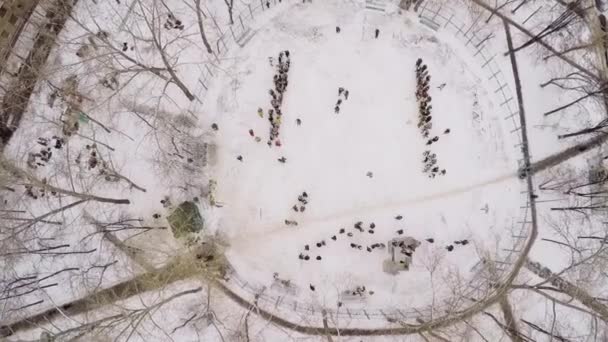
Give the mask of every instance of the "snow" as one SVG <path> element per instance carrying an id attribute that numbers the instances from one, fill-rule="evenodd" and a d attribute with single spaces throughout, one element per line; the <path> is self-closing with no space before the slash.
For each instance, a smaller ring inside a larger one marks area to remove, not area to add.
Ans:
<path id="1" fill-rule="evenodd" d="M 366 303 L 371 307 L 382 307 L 397 302 L 415 307 L 427 304 L 436 296 L 447 295 L 452 277 L 468 279 L 481 254 L 493 250 L 497 240 L 507 234 L 520 208 L 519 182 L 516 176 L 517 154 L 509 127 L 498 108 L 499 100 L 485 83 L 485 75 L 453 46 L 460 43 L 446 35 L 437 36 L 409 16 L 394 15 L 376 16 L 338 1 L 291 6 L 258 31 L 253 39 L 228 62 L 222 65 L 222 73 L 208 90 L 201 110 L 209 115 L 203 118 L 205 125 L 218 124 L 219 130 L 212 139 L 217 149 L 211 177 L 219 182 L 216 197 L 224 206 L 216 210 L 216 229 L 230 236 L 229 259 L 240 275 L 248 280 L 270 285 L 274 271 L 300 288 L 298 296 L 319 306 L 336 303 L 339 291 L 363 285 L 376 292 Z M 429 148 L 437 155 L 439 167 L 447 169 L 447 175 L 431 179 L 422 172 L 422 153 L 428 148 L 418 129 L 414 71 L 417 58 L 422 58 L 430 70 L 434 125 L 431 136 L 438 135 L 440 140 Z M 257 116 L 257 108 L 269 109 L 274 70 L 268 60 L 284 50 L 290 50 L 291 63 L 280 132 L 281 147 L 265 145 L 270 129 L 268 119 Z M 379 249 L 369 254 L 364 247 L 397 237 L 399 228 L 424 243 L 415 253 L 412 269 L 395 277 L 382 272 L 382 262 L 389 254 Z M 310 197 L 304 213 L 296 213 L 291 208 L 304 190 Z M 339 114 L 333 113 L 340 86 L 350 91 L 349 99 L 343 101 Z M 444 247 L 463 238 L 473 242 L 448 254 Z M 311 246 L 310 262 L 297 259 L 307 243 Z M 366 232 L 361 233 L 352 227 L 361 220 Z M 354 234 L 352 238 L 337 233 L 341 227 Z M 284 220 L 297 220 L 298 227 L 285 226 Z M 248 134 L 250 128 L 262 139 L 258 142 Z M 363 250 L 352 250 L 350 243 L 363 244 Z M 368 232 L 371 221 L 377 226 L 373 235 Z M 376 24 L 362 32 L 361 27 L 372 21 Z M 325 239 L 327 246 L 318 249 L 315 244 Z M 380 29 L 380 38 L 373 39 L 373 29 Z M 311 294 L 308 284 L 314 284 L 318 290 Z M 424 242 L 425 238 L 435 238 L 435 244 Z M 404 221 L 394 220 L 395 215 L 403 215 Z M 276 160 L 286 156 L 285 165 Z M 336 34 L 335 25 L 340 25 L 341 32 Z M 441 91 L 437 87 L 443 83 L 447 84 Z M 448 127 L 452 133 L 442 134 Z M 482 210 L 488 204 L 488 214 Z"/>
<path id="2" fill-rule="evenodd" d="M 197 100 L 189 103 L 179 89 L 149 73 L 126 73 L 118 96 L 98 83 L 115 69 L 134 65 L 106 47 L 97 52 L 102 58 L 83 61 L 75 56 L 88 31 L 108 30 L 115 47 L 127 41 L 136 48 L 128 55 L 147 65 L 162 65 L 151 43 L 139 37 L 149 35 L 149 28 L 123 4 L 79 2 L 76 13 L 82 25 L 69 21 L 48 64 L 48 81 L 59 87 L 70 74 L 80 75 L 80 90 L 88 97 L 83 110 L 112 129 L 110 133 L 88 122 L 45 167 L 34 171 L 39 178 L 46 177 L 54 184 L 102 196 L 130 199 L 131 206 L 119 207 L 90 203 L 62 214 L 61 231 L 39 223 L 36 237 L 64 242 L 79 250 L 98 248 L 92 255 L 16 258 L 7 279 L 39 273 L 40 278 L 66 267 L 79 267 L 78 273 L 63 273 L 53 280 L 62 285 L 41 290 L 3 307 L 3 321 L 12 320 L 86 295 L 94 287 L 108 287 L 142 270 L 100 235 L 86 239 L 95 229 L 83 212 L 108 223 L 126 217 L 141 219 L 141 225 L 164 227 L 170 207 L 165 209 L 158 201 L 168 195 L 174 204 L 198 197 L 209 231 L 225 237 L 230 246 L 226 254 L 236 273 L 225 284 L 248 300 L 261 293 L 260 307 L 298 323 L 321 326 L 320 309 L 328 309 L 332 324 L 371 328 L 390 325 L 383 314 L 411 313 L 411 323 L 431 306 L 436 316 L 451 298 L 470 291 L 469 282 L 477 278 L 481 258 L 505 259 L 528 217 L 526 192 L 516 173 L 521 159 L 518 117 L 506 118 L 516 111 L 515 93 L 502 24 L 497 19 L 481 27 L 473 42 L 453 29 L 487 18 L 465 6 L 441 7 L 443 2 L 427 0 L 423 16 L 437 15 L 440 29 L 436 32 L 413 13 L 400 13 L 395 2 L 385 1 L 384 12 L 365 9 L 364 1 L 285 1 L 264 11 L 257 2 L 235 4 L 235 37 L 251 31 L 253 38 L 234 44 L 223 0 L 205 1 L 204 11 L 215 18 L 204 23 L 213 46 L 224 38 L 230 50 L 208 57 L 199 41 L 196 16 L 187 2 L 168 2 L 173 14 L 184 20 L 184 32 L 161 32 L 172 60 L 185 84 L 196 93 Z M 518 53 L 533 161 L 571 146 L 577 140 L 558 140 L 556 136 L 598 122 L 597 105 L 590 100 L 552 117 L 541 114 L 577 97 L 556 87 L 539 87 L 547 78 L 572 71 L 556 58 L 544 60 L 540 49 L 530 48 Z M 65 106 L 47 107 L 46 100 L 53 88 L 41 81 L 23 124 L 7 148 L 7 155 L 22 163 L 26 154 L 37 149 L 36 137 L 61 133 L 56 122 Z M 422 172 L 422 153 L 428 148 L 418 129 L 414 66 L 419 57 L 430 67 L 433 114 L 432 134 L 440 139 L 430 147 L 448 174 L 431 179 Z M 569 203 L 561 194 L 539 190 L 540 238 L 560 240 L 564 224 L 574 227 L 566 238 L 601 231 L 601 225 L 550 211 L 555 199 Z M 292 59 L 280 133 L 281 147 L 266 145 L 270 129 L 267 114 L 275 69 L 268 60 L 289 49 Z M 185 251 L 168 230 L 117 233 L 118 237 L 139 250 L 155 266 Z M 366 251 L 367 246 L 409 235 L 421 241 L 409 271 L 393 276 L 381 271 L 387 250 Z M 99 148 L 99 153 L 121 173 L 146 190 L 141 192 L 125 183 L 106 183 L 95 171 L 72 163 L 76 155 L 88 153 L 89 136 L 116 149 Z M 530 255 L 557 272 L 579 259 L 570 250 L 546 241 L 538 241 Z M 517 313 L 540 322 L 549 313 L 548 301 L 517 291 L 510 297 Z M 250 328 L 255 341 L 319 340 L 280 331 L 252 314 Z M 179 301 L 153 317 L 174 328 L 198 308 L 201 303 Z M 525 6 L 512 16 L 521 23 L 539 6 L 543 9 L 525 26 L 540 29 L 555 15 L 549 0 Z M 49 198 L 33 203 L 19 194 L 7 198 L 34 217 L 66 203 Z M 222 297 L 217 306 L 228 330 L 236 337 L 245 313 Z M 558 171 L 581 172 L 597 151 L 570 160 L 565 166 L 537 174 L 536 185 Z M 219 341 L 216 331 L 198 322 L 171 337 L 176 340 L 190 340 L 202 330 L 201 340 Z M 210 143 L 209 163 L 197 160 L 190 165 L 173 153 L 198 153 L 204 143 Z M 364 300 L 344 301 L 339 294 L 363 285 L 375 293 Z M 481 315 L 474 319 L 492 340 L 500 340 L 502 334 Z M 594 280 L 587 288 L 601 294 L 605 291 L 596 277 L 572 271 L 563 276 Z M 290 295 L 272 286 L 274 272 L 298 289 Z M 167 340 L 148 321 L 142 340 Z M 205 199 L 209 179 L 217 181 L 216 208 Z M 304 190 L 310 196 L 304 213 L 291 210 Z M 338 114 L 333 113 L 340 86 L 350 91 Z M 13 314 L 9 310 L 42 297 L 46 303 Z M 167 298 L 172 287 L 133 298 Z M 116 260 L 120 262 L 102 274 L 96 266 Z M 479 51 L 476 42 L 490 33 L 494 34 Z M 513 30 L 515 46 L 527 39 Z M 593 62 L 591 57 L 576 55 L 585 66 Z M 300 252 L 311 256 L 310 262 L 297 259 Z M 465 238 L 471 243 L 463 247 L 453 242 Z M 298 221 L 297 227 L 285 225 L 284 220 Z M 265 110 L 264 119 L 256 115 L 259 106 Z M 250 129 L 262 140 L 258 142 L 247 133 Z M 591 240 L 579 246 L 595 249 Z M 529 284 L 526 272 L 517 280 Z M 363 233 L 352 227 L 361 220 Z M 351 248 L 350 243 L 362 245 L 362 251 Z M 454 244 L 452 253 L 444 248 Z"/>

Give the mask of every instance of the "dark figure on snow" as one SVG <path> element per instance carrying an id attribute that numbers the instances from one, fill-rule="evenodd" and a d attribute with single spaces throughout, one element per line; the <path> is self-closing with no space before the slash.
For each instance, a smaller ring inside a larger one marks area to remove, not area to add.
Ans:
<path id="1" fill-rule="evenodd" d="M 341 31 L 339 26 L 336 26 L 336 33 L 340 33 L 340 31 Z"/>
<path id="2" fill-rule="evenodd" d="M 346 89 L 344 94 L 345 96 L 345 100 L 348 100 L 349 95 L 349 91 L 347 90 Z"/>
<path id="3" fill-rule="evenodd" d="M 375 38 L 377 39 L 379 37 L 380 31 L 381 30 L 377 29 L 375 31 Z"/>
<path id="4" fill-rule="evenodd" d="M 301 125 L 301 121 L 298 117 L 298 119 L 296 119 L 296 123 L 299 127 Z"/>
<path id="5" fill-rule="evenodd" d="M 445 134 L 449 134 L 451 130 L 449 128 L 445 130 L 444 133 Z"/>
<path id="6" fill-rule="evenodd" d="M 345 89 L 343 87 L 339 87 L 338 92 L 339 96 L 343 93 Z"/>
<path id="7" fill-rule="evenodd" d="M 416 67 L 419 68 L 422 62 L 422 59 L 420 58 L 418 58 L 416 62 Z"/>
<path id="8" fill-rule="evenodd" d="M 336 115 L 337 114 L 338 114 L 340 110 L 339 106 L 335 106 L 334 110 Z"/>
<path id="9" fill-rule="evenodd" d="M 238 157 L 237 155 L 237 160 L 242 162 L 243 160 L 243 158 L 240 154 Z"/>
<path id="10" fill-rule="evenodd" d="M 269 8 L 270 7 L 270 3 L 268 0 L 266 3 L 266 7 Z"/>

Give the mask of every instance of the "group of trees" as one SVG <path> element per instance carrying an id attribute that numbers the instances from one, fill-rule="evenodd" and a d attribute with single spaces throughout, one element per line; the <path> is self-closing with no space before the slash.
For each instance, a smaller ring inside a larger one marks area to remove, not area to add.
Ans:
<path id="1" fill-rule="evenodd" d="M 165 334 L 158 340 L 169 340 L 185 331 L 207 339 L 250 341 L 300 337 L 297 326 L 316 326 L 315 335 L 332 342 L 348 323 L 325 314 L 321 326 L 302 314 L 294 324 L 265 316 L 255 302 L 234 304 L 213 279 L 222 275 L 214 261 L 221 253 L 203 254 L 194 249 L 159 262 L 130 242 L 145 234 L 169 234 L 169 230 L 149 216 L 128 214 L 128 205 L 153 193 L 154 183 L 138 175 L 124 157 L 119 157 L 125 141 L 148 144 L 155 169 L 149 171 L 172 186 L 182 198 L 203 200 L 207 184 L 192 176 L 207 164 L 208 146 L 189 109 L 192 102 L 201 100 L 193 89 L 197 79 L 189 67 L 203 59 L 211 68 L 219 59 L 220 25 L 234 25 L 235 2 L 231 0 L 217 1 L 212 10 L 207 2 L 148 0 L 93 2 L 56 0 L 44 5 L 48 16 L 19 72 L 13 77 L 0 106 L 1 118 L 11 117 L 10 134 L 0 145 L 7 152 L 0 157 L 0 263 L 2 267 L 0 321 L 15 329 L 40 324 L 50 317 L 62 322 L 53 330 L 40 335 L 48 341 L 92 338 L 145 339 L 146 331 Z M 554 340 L 558 341 L 601 340 L 607 338 L 608 302 L 603 285 L 606 272 L 606 172 L 579 171 L 567 161 L 603 146 L 607 113 L 605 60 L 597 59 L 598 51 L 605 51 L 605 31 L 588 1 L 557 1 L 550 21 L 530 30 L 515 17 L 535 2 L 525 0 L 497 1 L 471 0 L 484 11 L 488 23 L 505 21 L 517 30 L 520 40 L 514 51 L 518 56 L 539 51 L 545 61 L 567 66 L 563 75 L 555 75 L 539 86 L 558 88 L 573 98 L 555 109 L 527 115 L 586 115 L 592 123 L 557 135 L 577 147 L 566 157 L 534 169 L 537 184 L 534 195 L 541 209 L 539 235 L 534 248 L 562 252 L 569 266 L 554 269 L 536 254 L 524 254 L 513 277 L 499 277 L 490 251 L 480 251 L 489 261 L 484 267 L 487 281 L 474 298 L 465 290 L 467 281 L 457 274 L 447 274 L 440 280 L 453 282 L 453 300 L 438 306 L 430 317 L 421 317 L 417 323 L 388 319 L 394 330 L 364 331 L 370 335 L 409 333 L 428 341 L 480 340 L 493 341 L 505 336 L 514 341 Z M 35 136 L 46 130 L 64 133 L 66 144 L 46 165 L 33 170 L 25 162 L 28 149 L 38 147 Z M 90 296 L 67 305 L 56 306 L 50 293 L 61 288 L 85 288 L 74 292 Z M 525 311 L 524 297 L 550 307 L 550 314 L 544 320 Z M 18 139 L 26 148 L 5 147 L 10 138 Z M 56 307 L 43 316 L 32 316 L 41 307 Z M 181 313 L 168 323 L 159 318 L 172 312 Z M 187 304 L 191 313 L 183 315 L 176 303 Z M 412 9 L 422 5 L 424 1 L 404 1 Z M 594 144 L 576 141 L 575 137 L 594 139 Z M 571 319 L 581 319 L 586 325 L 577 328 Z M 25 133 L 13 135 L 20 123 Z M 120 283 L 108 284 L 109 274 Z M 5 327 L 0 333 L 8 336 L 12 331 Z M 580 29 L 590 30 L 590 35 L 580 35 Z M 125 130 L 125 125 L 137 126 L 136 130 Z M 268 325 L 263 318 L 272 320 L 277 325 Z M 600 152 L 594 160 L 605 159 Z M 431 262 L 428 273 L 434 275 Z"/>

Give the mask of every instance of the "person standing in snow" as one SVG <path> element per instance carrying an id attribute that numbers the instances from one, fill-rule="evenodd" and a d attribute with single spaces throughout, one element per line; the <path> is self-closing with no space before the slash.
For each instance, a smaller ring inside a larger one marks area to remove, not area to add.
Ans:
<path id="1" fill-rule="evenodd" d="M 379 37 L 380 31 L 381 30 L 377 29 L 375 31 L 375 39 L 377 39 Z"/>

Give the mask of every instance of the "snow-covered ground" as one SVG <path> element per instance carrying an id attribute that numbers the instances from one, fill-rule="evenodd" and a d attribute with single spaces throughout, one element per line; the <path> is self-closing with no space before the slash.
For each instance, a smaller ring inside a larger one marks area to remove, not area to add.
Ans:
<path id="1" fill-rule="evenodd" d="M 227 284 L 253 303 L 252 289 L 265 287 L 260 307 L 302 324 L 321 326 L 320 309 L 335 310 L 342 291 L 366 286 L 367 299 L 344 301 L 344 310 L 368 309 L 364 317 L 332 316 L 334 326 L 373 327 L 388 325 L 383 314 L 397 308 L 405 312 L 431 306 L 441 315 L 440 304 L 465 288 L 481 258 L 502 259 L 522 227 L 527 197 L 517 176 L 521 156 L 517 120 L 504 117 L 517 107 L 513 91 L 507 106 L 502 92 L 514 87 L 502 24 L 497 19 L 483 25 L 477 39 L 492 33 L 483 50 L 442 23 L 436 32 L 416 16 L 422 13 L 472 27 L 488 18 L 465 6 L 444 7 L 441 1 L 429 1 L 419 13 L 400 12 L 395 1 L 372 1 L 385 11 L 366 9 L 366 1 L 271 1 L 269 9 L 261 10 L 257 1 L 235 4 L 235 25 L 229 26 L 224 0 L 203 1 L 205 29 L 213 46 L 220 46 L 217 29 L 221 28 L 230 49 L 215 56 L 205 55 L 192 5 L 186 2 L 168 1 L 166 9 L 184 21 L 185 31 L 164 30 L 159 33 L 177 73 L 198 99 L 190 103 L 173 83 L 135 66 L 128 57 L 151 67 L 163 64 L 148 36 L 151 28 L 132 12 L 156 13 L 120 2 L 79 3 L 74 15 L 80 22 L 69 21 L 49 61 L 47 81 L 39 84 L 22 125 L 7 148 L 6 155 L 25 168 L 26 153 L 39 151 L 36 138 L 62 134 L 60 121 L 66 103 L 48 106 L 49 95 L 75 73 L 79 78 L 78 90 L 85 98 L 81 110 L 111 129 L 86 121 L 44 167 L 29 171 L 55 185 L 83 193 L 131 200 L 129 207 L 89 202 L 62 213 L 59 224 L 37 224 L 24 248 L 36 249 L 48 241 L 59 241 L 84 254 L 13 257 L 3 280 L 51 275 L 59 285 L 34 284 L 32 292 L 3 303 L 2 320 L 10 321 L 73 300 L 143 272 L 140 267 L 98 233 L 94 223 L 134 219 L 137 226 L 157 228 L 143 233 L 139 230 L 114 233 L 157 266 L 186 250 L 167 228 L 166 216 L 179 201 L 197 198 L 208 231 L 226 238 L 228 259 L 237 273 Z M 597 123 L 596 104 L 586 101 L 556 116 L 544 117 L 542 113 L 578 97 L 557 87 L 540 88 L 538 84 L 569 70 L 557 57 L 544 61 L 536 47 L 518 53 L 533 161 L 572 145 L 573 140 L 558 140 L 555 136 Z M 171 337 L 164 335 L 204 305 L 194 301 L 185 306 L 177 301 L 156 316 L 171 315 L 172 320 L 144 327 L 156 340 L 223 340 L 220 331 L 230 331 L 238 339 L 245 312 L 235 305 L 217 304 L 222 311 L 216 321 L 231 321 L 212 330 L 198 320 Z M 602 230 L 582 218 L 550 212 L 551 206 L 569 202 L 558 193 L 536 190 L 539 196 L 540 238 L 561 240 L 563 225 L 577 228 L 569 234 L 597 234 Z M 281 146 L 268 146 L 270 97 L 279 52 L 290 50 L 289 82 L 282 105 Z M 430 134 L 440 139 L 429 147 L 417 127 L 415 63 L 419 57 L 429 66 L 434 123 Z M 366 248 L 400 236 L 411 236 L 423 242 L 415 252 L 410 270 L 393 276 L 381 270 L 388 250 Z M 26 198 L 19 183 L 18 192 L 1 198 L 10 200 L 11 209 L 24 209 L 33 218 L 66 204 L 64 197 Z M 547 241 L 538 241 L 530 256 L 557 271 L 577 260 L 571 250 Z M 512 17 L 520 23 L 539 10 L 526 26 L 538 31 L 559 13 L 551 0 L 536 1 L 525 6 Z M 526 298 L 526 291 L 511 296 L 517 314 L 539 322 L 553 311 L 539 298 Z M 146 191 L 139 190 L 126 181 L 110 182 L 87 164 L 92 139 L 98 141 L 97 152 L 112 168 Z M 284 341 L 288 337 L 251 314 L 252 341 Z M 111 38 L 89 59 L 74 54 L 100 29 L 109 32 Z M 431 179 L 422 170 L 425 149 L 437 154 L 438 165 L 447 174 Z M 600 279 L 575 271 L 566 274 L 602 294 Z M 558 172 L 580 172 L 595 152 L 571 160 Z M 116 71 L 122 88 L 110 90 L 100 85 L 101 81 Z M 273 273 L 298 289 L 289 294 L 274 287 Z M 105 311 L 45 329 L 52 330 L 89 322 Z M 208 178 L 218 182 L 213 195 L 219 206 L 212 206 L 206 198 Z M 142 296 L 162 300 L 175 288 L 169 286 Z M 501 339 L 497 326 L 479 323 L 486 335 Z M 292 210 L 302 192 L 308 194 L 305 212 Z M 210 143 L 209 164 L 198 158 L 197 149 Z M 250 24 L 253 38 L 230 44 L 234 31 L 237 40 Z M 517 282 L 525 284 L 540 280 L 524 271 Z M 536 175 L 537 185 L 559 171 L 554 169 Z M 513 29 L 515 46 L 528 39 Z M 291 339 L 318 341 L 317 337 L 304 337 L 288 332 Z M 46 301 L 23 310 L 12 311 L 41 298 Z M 176 287 L 196 288 L 197 281 L 191 279 Z M 338 94 L 340 86 L 349 90 L 348 100 Z M 120 55 L 123 40 L 133 48 Z M 333 110 L 339 97 L 342 101 L 338 115 Z M 138 302 L 139 296 L 117 305 Z M 285 220 L 298 222 L 298 226 L 285 225 Z M 172 205 L 159 203 L 170 196 Z M 592 240 L 580 248 L 594 248 Z M 482 58 L 493 58 L 488 68 Z M 203 70 L 204 86 L 197 81 Z M 353 227 L 361 221 L 362 233 Z M 453 243 L 467 239 L 467 246 Z M 84 163 L 74 163 L 80 154 Z M 492 76 L 500 69 L 500 79 Z"/>
<path id="2" fill-rule="evenodd" d="M 510 234 L 520 209 L 520 185 L 516 176 L 518 153 L 511 128 L 498 108 L 501 99 L 497 97 L 480 68 L 449 34 L 437 35 L 410 15 L 381 14 L 339 1 L 288 6 L 257 31 L 251 41 L 222 65 L 222 74 L 215 78 L 203 101 L 204 125 L 218 124 L 219 129 L 212 138 L 216 148 L 211 174 L 218 183 L 216 198 L 224 207 L 214 210 L 214 228 L 230 236 L 229 258 L 242 278 L 270 286 L 274 271 L 300 288 L 298 297 L 319 305 L 335 305 L 339 292 L 362 285 L 376 293 L 367 302 L 376 308 L 396 303 L 421 307 L 450 289 L 457 274 L 466 280 L 472 276 L 471 270 L 484 253 L 493 254 L 498 240 Z M 270 96 L 278 53 L 289 49 L 291 62 L 279 138 L 281 146 L 268 147 Z M 430 68 L 433 121 L 431 136 L 439 135 L 439 141 L 428 147 L 417 126 L 415 62 L 420 57 Z M 400 236 L 398 230 L 423 242 L 414 255 L 411 271 L 394 276 L 382 272 L 382 261 L 388 257 L 387 250 L 365 248 Z M 423 152 L 428 149 L 437 154 L 438 164 L 447 175 L 430 178 L 423 171 Z M 304 190 L 310 196 L 305 212 L 295 212 L 292 208 Z M 341 86 L 350 92 L 337 115 L 334 110 Z M 464 238 L 472 243 L 462 247 L 453 243 Z M 299 222 L 297 227 L 285 225 L 285 219 Z M 353 227 L 357 221 L 362 221 L 363 233 Z M 307 261 L 299 259 L 300 252 L 312 258 Z M 264 118 L 257 115 L 257 108 L 264 109 Z M 456 247 L 452 253 L 445 250 L 448 244 Z M 318 249 L 316 243 L 323 241 L 327 244 Z M 248 134 L 250 128 L 261 141 Z M 363 247 L 352 249 L 351 242 Z M 381 31 L 375 40 L 374 29 Z M 424 239 L 435 239 L 433 245 Z M 369 233 L 372 222 L 376 228 Z"/>

